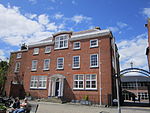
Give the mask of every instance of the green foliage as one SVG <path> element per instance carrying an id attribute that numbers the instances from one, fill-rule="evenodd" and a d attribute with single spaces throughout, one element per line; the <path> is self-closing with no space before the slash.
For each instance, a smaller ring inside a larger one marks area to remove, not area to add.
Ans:
<path id="1" fill-rule="evenodd" d="M 83 101 L 84 100 L 88 101 L 88 95 L 86 95 L 83 97 Z"/>
<path id="2" fill-rule="evenodd" d="M 8 64 L 7 61 L 1 61 L 0 64 L 0 96 L 3 91 L 6 78 L 8 68 Z"/>
<path id="3" fill-rule="evenodd" d="M 7 109 L 7 107 L 3 105 L 0 105 L 0 111 L 3 111 Z"/>

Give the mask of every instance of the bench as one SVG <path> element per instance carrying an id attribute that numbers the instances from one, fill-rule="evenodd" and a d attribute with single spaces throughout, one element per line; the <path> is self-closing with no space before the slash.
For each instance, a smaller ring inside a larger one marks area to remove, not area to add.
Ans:
<path id="1" fill-rule="evenodd" d="M 29 104 L 26 110 L 24 111 L 26 112 L 20 112 L 23 113 L 37 113 L 38 107 L 40 105 L 36 104 Z M 12 109 L 11 111 L 10 109 L 9 113 L 13 113 Z"/>
<path id="2" fill-rule="evenodd" d="M 29 107 L 28 111 L 27 109 L 25 113 L 36 113 L 38 109 L 39 105 L 37 104 L 30 104 Z"/>

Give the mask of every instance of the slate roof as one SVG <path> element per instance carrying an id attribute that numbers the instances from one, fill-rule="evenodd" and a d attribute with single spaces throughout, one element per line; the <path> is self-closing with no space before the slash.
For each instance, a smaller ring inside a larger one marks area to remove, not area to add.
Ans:
<path id="1" fill-rule="evenodd" d="M 150 77 L 144 76 L 123 76 L 122 78 L 121 76 L 121 81 L 124 82 L 150 82 Z"/>

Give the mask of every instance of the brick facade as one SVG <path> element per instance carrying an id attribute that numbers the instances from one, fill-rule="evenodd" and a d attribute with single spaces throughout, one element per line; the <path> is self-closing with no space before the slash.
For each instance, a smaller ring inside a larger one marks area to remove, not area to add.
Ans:
<path id="1" fill-rule="evenodd" d="M 148 29 L 148 46 L 146 52 L 146 54 L 148 59 L 149 71 L 150 69 L 150 49 L 149 51 L 150 47 L 150 20 L 149 18 L 147 23 L 146 26 Z"/>
<path id="2" fill-rule="evenodd" d="M 114 51 L 115 44 L 113 41 L 114 39 L 110 31 L 105 32 L 105 30 L 94 29 L 80 32 L 63 32 L 55 34 L 50 38 L 48 38 L 42 42 L 44 43 L 37 44 L 33 44 L 29 45 L 27 50 L 23 50 L 11 53 L 10 62 L 10 67 L 8 77 L 6 84 L 6 88 L 7 96 L 10 96 L 10 87 L 12 83 L 23 84 L 25 93 L 31 93 L 31 96 L 41 98 L 46 98 L 52 96 L 56 96 L 56 91 L 57 86 L 56 85 L 57 79 L 52 80 L 58 76 L 59 93 L 58 95 L 69 101 L 74 100 L 80 100 L 87 96 L 88 96 L 89 100 L 93 101 L 97 103 L 107 104 L 114 98 L 116 98 L 116 94 L 114 93 L 115 87 L 114 70 L 115 70 L 114 66 L 115 54 L 115 49 Z M 31 86 L 31 76 L 47 76 L 46 83 L 46 88 L 42 89 L 38 88 L 32 89 Z M 69 37 L 68 42 L 68 47 L 64 49 L 55 49 L 55 37 L 61 35 L 65 35 L 66 33 Z M 79 74 L 84 76 L 83 85 L 84 89 L 74 89 L 74 75 Z M 94 89 L 86 89 L 87 82 L 85 80 L 88 74 L 92 74 L 96 75 L 96 83 L 92 83 L 97 85 L 91 87 L 97 87 Z M 98 67 L 90 68 L 90 55 L 97 54 L 98 56 Z M 73 62 L 73 56 L 80 56 L 80 68 L 75 69 L 71 67 Z M 64 58 L 64 68 L 59 70 L 57 68 L 57 58 L 62 57 Z M 50 59 L 50 65 L 49 70 L 43 70 L 44 59 Z M 32 60 L 38 60 L 37 71 L 31 71 L 32 64 Z M 90 40 L 97 39 L 98 41 L 98 46 L 90 49 Z M 16 62 L 20 62 L 20 68 L 18 73 L 14 73 Z M 73 45 L 74 42 L 80 42 L 80 49 L 74 50 Z M 49 53 L 44 52 L 46 46 L 51 46 L 51 52 Z M 39 55 L 33 55 L 34 48 L 39 48 Z M 22 58 L 16 59 L 17 53 L 22 53 Z M 50 41 L 52 39 L 51 43 L 45 45 L 45 41 Z M 92 34 L 89 33 L 94 33 Z"/>

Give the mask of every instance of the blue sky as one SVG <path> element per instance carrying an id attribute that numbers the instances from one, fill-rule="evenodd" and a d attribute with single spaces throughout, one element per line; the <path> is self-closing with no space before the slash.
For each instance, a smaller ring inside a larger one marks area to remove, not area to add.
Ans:
<path id="1" fill-rule="evenodd" d="M 4 60 L 9 56 L 10 51 L 14 51 L 18 50 L 20 45 L 25 42 L 26 43 L 38 41 L 48 37 L 52 34 L 56 32 L 63 31 L 80 31 L 90 29 L 98 26 L 102 29 L 108 29 L 112 30 L 114 36 L 119 49 L 121 64 L 121 69 L 125 68 L 130 67 L 131 60 L 134 64 L 134 67 L 145 68 L 143 69 L 148 69 L 146 56 L 145 53 L 145 49 L 147 46 L 147 30 L 144 26 L 147 22 L 147 18 L 150 17 L 150 0 L 0 0 L 0 58 Z"/>

